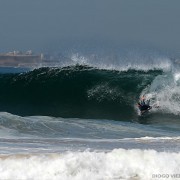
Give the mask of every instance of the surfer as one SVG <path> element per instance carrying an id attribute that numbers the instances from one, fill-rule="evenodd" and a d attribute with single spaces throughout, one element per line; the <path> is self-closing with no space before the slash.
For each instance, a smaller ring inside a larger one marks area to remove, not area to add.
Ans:
<path id="1" fill-rule="evenodd" d="M 145 96 L 143 95 L 141 98 L 139 104 L 138 102 L 138 107 L 141 112 L 144 112 L 150 110 L 152 107 L 149 105 L 150 101 L 151 100 L 146 100 Z"/>

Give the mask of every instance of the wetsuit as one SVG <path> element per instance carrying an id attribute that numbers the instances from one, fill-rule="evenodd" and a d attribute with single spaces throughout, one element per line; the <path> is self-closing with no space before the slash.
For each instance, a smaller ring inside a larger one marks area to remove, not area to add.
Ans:
<path id="1" fill-rule="evenodd" d="M 146 104 L 144 99 L 140 101 L 139 106 L 140 111 L 144 111 L 152 108 L 151 107 L 150 104 L 149 106 L 150 100 L 147 100 Z"/>
<path id="2" fill-rule="evenodd" d="M 144 111 L 150 109 L 151 107 L 151 106 L 144 104 L 146 105 L 140 105 L 139 107 L 140 111 Z"/>

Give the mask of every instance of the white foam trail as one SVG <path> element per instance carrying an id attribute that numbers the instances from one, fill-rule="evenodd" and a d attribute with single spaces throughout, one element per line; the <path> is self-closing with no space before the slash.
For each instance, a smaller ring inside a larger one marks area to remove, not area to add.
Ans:
<path id="1" fill-rule="evenodd" d="M 143 179 L 149 180 L 156 176 L 161 176 L 165 175 L 170 177 L 167 179 L 173 179 L 172 177 L 179 174 L 180 170 L 180 153 L 157 152 L 153 150 L 143 150 L 135 149 L 131 150 L 117 149 L 110 152 L 87 152 L 89 151 L 81 152 L 69 152 L 62 154 L 54 154 L 20 155 L 16 155 L 0 156 L 0 171 L 1 179 L 41 179 L 68 180 L 72 179 L 79 180 L 90 179 L 94 180 L 107 179 L 109 180 L 114 179 Z"/>

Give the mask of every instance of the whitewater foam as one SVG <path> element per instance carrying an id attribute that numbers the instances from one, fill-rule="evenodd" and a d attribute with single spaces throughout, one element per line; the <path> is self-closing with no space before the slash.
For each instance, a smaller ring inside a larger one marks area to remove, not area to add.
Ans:
<path id="1" fill-rule="evenodd" d="M 91 152 L 87 151 L 81 152 L 68 152 L 60 154 L 44 154 L 16 155 L 0 156 L 0 169 L 1 179 L 58 179 L 67 180 L 74 179 L 78 180 L 91 179 L 95 180 L 98 179 L 144 179 L 148 180 L 153 179 L 153 176 L 158 175 L 168 174 L 169 176 L 179 174 L 180 170 L 180 153 L 157 152 L 153 150 L 140 150 L 136 149 L 130 150 L 116 149 L 108 153 L 102 152 Z"/>
<path id="2" fill-rule="evenodd" d="M 180 81 L 179 83 L 180 78 L 180 74 L 177 72 L 170 72 L 165 74 L 157 76 L 153 81 L 150 86 L 149 86 L 142 91 L 141 96 L 146 93 L 146 97 L 151 100 L 151 105 L 154 104 L 158 103 L 160 107 L 157 109 L 153 109 L 153 111 L 167 113 L 171 113 L 175 115 L 179 115 L 180 113 Z"/>

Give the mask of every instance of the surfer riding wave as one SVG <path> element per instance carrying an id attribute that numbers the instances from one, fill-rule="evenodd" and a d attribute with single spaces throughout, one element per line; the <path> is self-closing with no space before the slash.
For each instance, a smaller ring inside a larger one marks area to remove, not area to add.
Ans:
<path id="1" fill-rule="evenodd" d="M 150 100 L 146 100 L 146 97 L 143 95 L 140 99 L 140 101 L 138 103 L 138 107 L 141 112 L 142 113 L 151 109 L 153 107 L 148 104 L 150 104 Z"/>

